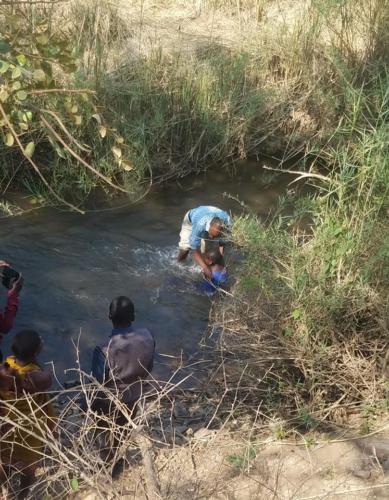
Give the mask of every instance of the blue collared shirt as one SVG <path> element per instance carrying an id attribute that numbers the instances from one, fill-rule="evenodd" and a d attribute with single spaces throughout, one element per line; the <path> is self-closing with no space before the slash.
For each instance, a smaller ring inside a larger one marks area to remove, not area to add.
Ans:
<path id="1" fill-rule="evenodd" d="M 228 213 L 216 207 L 210 206 L 200 206 L 189 211 L 189 218 L 192 225 L 192 231 L 189 239 L 190 247 L 194 250 L 199 249 L 201 245 L 201 239 L 209 239 L 209 235 L 208 233 L 211 222 L 213 218 L 218 217 L 227 225 L 231 225 L 231 220 Z"/>

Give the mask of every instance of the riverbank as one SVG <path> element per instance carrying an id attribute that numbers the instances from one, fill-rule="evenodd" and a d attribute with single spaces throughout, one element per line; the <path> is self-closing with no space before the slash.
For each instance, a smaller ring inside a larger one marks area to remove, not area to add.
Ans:
<path id="1" fill-rule="evenodd" d="M 341 137 L 336 133 L 346 111 L 356 104 L 360 92 L 374 102 L 373 78 L 381 73 L 380 65 L 385 55 L 385 1 L 374 1 L 370 10 L 363 1 L 342 4 L 277 1 L 271 2 L 169 2 L 162 5 L 136 0 L 127 3 L 75 2 L 60 4 L 49 15 L 48 21 L 53 30 L 59 29 L 73 45 L 75 71 L 58 74 L 57 86 L 98 92 L 86 101 L 72 93 L 64 111 L 60 100 L 46 96 L 45 106 L 60 118 L 70 134 L 73 153 L 65 147 L 69 137 L 59 140 L 48 126 L 61 136 L 63 132 L 58 122 L 50 122 L 42 131 L 49 138 L 38 143 L 33 158 L 49 186 L 35 175 L 28 160 L 23 161 L 17 148 L 2 147 L 2 183 L 4 191 L 22 187 L 31 193 L 33 204 L 58 203 L 53 192 L 82 209 L 85 198 L 98 186 L 110 195 L 123 188 L 133 200 L 146 194 L 152 184 L 203 170 L 218 163 L 221 169 L 240 159 L 256 157 L 265 153 L 276 157 L 280 163 L 297 155 L 312 160 L 320 147 L 336 148 Z M 31 106 L 42 106 L 32 94 Z M 303 160 L 298 167 L 306 171 L 308 167 Z M 42 128 L 42 120 L 35 125 Z"/>
<path id="2" fill-rule="evenodd" d="M 301 155 L 289 174 L 310 184 L 309 194 L 296 196 L 293 183 L 277 207 L 260 219 L 251 210 L 234 221 L 233 242 L 246 257 L 237 271 L 237 282 L 230 295 L 214 304 L 209 325 L 219 337 L 218 350 L 201 397 L 161 394 L 140 419 L 141 430 L 153 444 L 152 457 L 164 497 L 179 498 L 183 490 L 188 498 L 231 496 L 242 498 L 258 495 L 268 498 L 343 496 L 346 482 L 360 499 L 387 484 L 387 454 L 378 457 L 374 447 L 367 454 L 350 452 L 359 465 L 348 464 L 336 472 L 331 461 L 312 465 L 318 452 L 316 440 L 362 438 L 386 425 L 388 414 L 387 374 L 389 261 L 388 66 L 388 3 L 384 0 L 343 2 L 273 2 L 230 2 L 168 3 L 162 6 L 140 2 L 115 6 L 98 3 L 69 3 L 62 12 L 71 12 L 71 22 L 63 23 L 76 37 L 83 67 L 78 80 L 96 87 L 106 118 L 115 123 L 116 144 L 126 144 L 127 170 L 107 160 L 104 138 L 93 135 L 96 164 L 101 172 L 142 196 L 151 184 L 206 169 L 209 163 L 228 163 L 265 152 L 279 159 L 278 169 L 285 169 L 284 160 Z M 112 483 L 110 465 L 105 464 L 90 437 L 91 414 L 84 425 L 76 413 L 76 429 L 67 431 L 69 448 L 50 447 L 57 460 L 48 467 L 59 480 L 59 489 L 82 497 L 84 488 L 105 498 L 119 494 L 139 498 L 146 494 L 145 469 L 140 458 L 138 445 L 131 437 L 122 441 L 131 471 Z M 79 203 L 101 182 L 74 162 L 62 159 L 44 167 L 54 189 L 68 197 L 70 185 Z M 3 162 L 4 183 L 26 186 L 44 204 L 48 194 L 28 171 Z M 297 455 L 294 440 L 303 445 L 316 483 L 304 482 L 308 470 L 289 457 Z M 91 139 L 91 121 L 76 136 L 83 141 Z M 273 451 L 286 447 L 290 455 L 273 460 Z M 331 451 L 337 456 L 350 451 L 348 444 Z M 49 475 L 42 476 L 43 488 L 50 488 Z M 294 480 L 287 474 L 298 467 L 300 472 Z M 267 440 L 279 442 L 264 449 L 261 444 Z M 290 470 L 283 476 L 283 463 Z"/>

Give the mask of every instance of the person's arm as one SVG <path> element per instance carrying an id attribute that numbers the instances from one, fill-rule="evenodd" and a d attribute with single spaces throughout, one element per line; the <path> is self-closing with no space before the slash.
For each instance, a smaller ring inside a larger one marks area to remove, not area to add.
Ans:
<path id="1" fill-rule="evenodd" d="M 197 250 L 193 250 L 193 255 L 195 260 L 202 269 L 203 272 L 206 278 L 210 279 L 212 278 L 212 274 L 211 270 L 206 264 L 204 261 L 200 252 L 199 249 L 195 249 Z"/>
<path id="2" fill-rule="evenodd" d="M 19 302 L 19 298 L 18 293 L 13 287 L 8 293 L 7 303 L 5 308 L 4 313 L 0 313 L 0 334 L 7 334 L 11 330 L 18 308 Z"/>
<path id="3" fill-rule="evenodd" d="M 19 294 L 22 288 L 24 281 L 23 275 L 20 275 L 19 279 L 14 283 L 12 287 L 8 292 L 7 304 L 4 313 L 0 313 L 0 341 L 1 339 L 1 334 L 7 334 L 11 329 L 18 309 L 19 301 Z"/>

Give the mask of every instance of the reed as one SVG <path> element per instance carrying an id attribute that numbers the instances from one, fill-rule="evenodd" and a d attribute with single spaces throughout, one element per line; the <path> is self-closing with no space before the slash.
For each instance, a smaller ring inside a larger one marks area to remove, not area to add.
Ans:
<path id="1" fill-rule="evenodd" d="M 235 299 L 224 305 L 215 317 L 216 325 L 222 331 L 220 347 L 222 353 L 229 352 L 226 363 L 230 364 L 231 385 L 239 379 L 244 389 L 239 396 L 254 413 L 259 398 L 263 398 L 261 410 L 270 419 L 281 418 L 290 433 L 299 427 L 308 430 L 334 424 L 360 431 L 372 428 L 374 419 L 387 413 L 386 353 L 389 340 L 388 315 L 389 254 L 388 249 L 389 169 L 388 156 L 389 136 L 387 122 L 388 99 L 387 72 L 370 82 L 370 93 L 361 88 L 353 88 L 352 104 L 336 132 L 336 146 L 318 149 L 308 172 L 297 167 L 294 172 L 297 178 L 308 180 L 312 187 L 309 195 L 294 199 L 292 193 L 266 223 L 249 215 L 236 220 L 233 239 L 240 246 L 246 257 L 243 268 L 238 270 L 239 280 L 234 292 Z M 324 159 L 327 171 L 316 172 L 320 161 Z"/>
<path id="2" fill-rule="evenodd" d="M 261 2 L 263 13 L 260 24 L 249 14 L 258 8 L 257 2 L 200 2 L 198 30 L 189 38 L 177 24 L 173 7 L 182 8 L 179 4 L 160 5 L 161 17 L 145 2 L 129 2 L 126 8 L 114 3 L 107 5 L 99 0 L 85 2 L 75 1 L 52 10 L 52 27 L 68 34 L 74 45 L 74 53 L 78 54 L 79 68 L 71 85 L 98 89 L 98 102 L 105 115 L 124 139 L 132 165 L 131 175 L 124 172 L 109 158 L 110 143 L 96 135 L 93 121 L 82 127 L 76 138 L 92 146 L 94 167 L 136 196 L 150 183 L 197 172 L 215 164 L 225 165 L 239 159 L 268 153 L 285 159 L 337 140 L 336 127 L 353 99 L 353 86 L 367 84 L 384 63 L 387 46 L 387 0 L 351 1 L 339 3 L 326 0 L 309 4 L 302 2 L 285 12 L 283 1 Z M 103 185 L 93 172 L 82 169 L 74 158 L 58 158 L 46 153 L 45 173 L 56 192 L 76 198 L 79 203 L 97 187 Z M 47 192 L 18 156 L 11 157 L 7 148 L 1 148 L 3 189 L 22 185 L 38 196 Z M 214 32 L 200 23 L 204 16 L 221 17 L 230 28 Z M 183 24 L 192 22 L 194 5 L 185 4 Z M 45 158 L 44 147 L 40 157 Z"/>

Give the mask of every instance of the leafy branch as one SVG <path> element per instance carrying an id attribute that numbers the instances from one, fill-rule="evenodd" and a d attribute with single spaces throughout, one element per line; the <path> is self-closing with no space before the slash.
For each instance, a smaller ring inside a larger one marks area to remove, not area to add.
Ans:
<path id="1" fill-rule="evenodd" d="M 128 148 L 121 137 L 117 135 L 115 129 L 105 124 L 102 113 L 97 106 L 95 89 L 71 88 L 77 72 L 78 62 L 70 40 L 62 33 L 52 32 L 49 20 L 45 17 L 34 17 L 33 22 L 22 9 L 0 8 L 0 13 L 4 18 L 4 28 L 0 38 L 0 100 L 1 110 L 0 129 L 4 145 L 19 151 L 52 195 L 61 203 L 66 205 L 73 210 L 82 211 L 73 204 L 66 201 L 55 192 L 43 173 L 47 165 L 39 165 L 33 158 L 39 143 L 47 149 L 63 160 L 70 159 L 83 166 L 94 176 L 109 187 L 124 193 L 129 193 L 119 183 L 103 173 L 94 163 L 93 157 L 94 149 L 81 139 L 87 130 L 90 134 L 91 123 L 93 132 L 99 141 L 104 141 L 111 162 L 118 167 L 116 171 L 120 179 L 127 172 L 134 169 L 131 162 L 125 158 L 125 152 Z"/>

